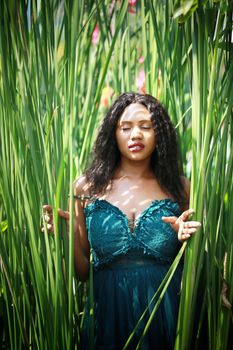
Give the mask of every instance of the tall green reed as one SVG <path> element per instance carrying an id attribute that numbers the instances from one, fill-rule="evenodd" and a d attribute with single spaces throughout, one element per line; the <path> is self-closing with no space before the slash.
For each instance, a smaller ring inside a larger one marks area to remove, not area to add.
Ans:
<path id="1" fill-rule="evenodd" d="M 221 301 L 221 291 L 223 283 L 224 256 L 232 256 L 232 231 L 225 226 L 223 220 L 230 221 L 230 200 L 228 196 L 232 189 L 232 184 L 229 177 L 232 172 L 231 154 L 232 136 L 232 95 L 231 82 L 233 77 L 232 64 L 230 60 L 232 53 L 232 45 L 230 35 L 232 24 L 232 6 L 225 1 L 225 6 L 221 4 L 200 6 L 188 22 L 190 27 L 186 32 L 191 41 L 192 47 L 192 54 L 189 59 L 192 66 L 192 183 L 190 205 L 196 209 L 196 217 L 203 222 L 203 228 L 200 234 L 196 235 L 187 247 L 185 258 L 176 348 L 185 349 L 196 343 L 196 349 L 205 336 L 207 340 L 209 349 L 226 349 L 229 345 L 229 333 L 223 331 L 223 324 L 219 320 L 224 317 L 228 331 L 230 326 L 230 311 L 225 309 Z M 227 283 L 232 284 L 232 269 L 227 260 L 226 269 L 230 272 Z M 228 296 L 232 301 L 232 290 Z M 195 322 L 199 318 L 199 324 L 195 326 Z"/>
<path id="2" fill-rule="evenodd" d="M 19 349 L 32 346 L 36 348 L 70 348 L 79 347 L 81 338 L 87 293 L 86 286 L 74 279 L 72 224 L 70 228 L 70 239 L 58 233 L 67 229 L 59 222 L 56 212 L 57 207 L 66 207 L 69 193 L 72 210 L 73 181 L 84 169 L 92 146 L 96 127 L 108 104 L 115 95 L 123 91 L 140 89 L 159 97 L 167 107 L 177 130 L 185 174 L 191 175 L 192 184 L 190 205 L 196 209 L 196 218 L 203 221 L 203 229 L 187 245 L 184 268 L 176 348 L 185 349 L 195 340 L 198 347 L 199 331 L 206 322 L 210 348 L 226 349 L 231 326 L 230 311 L 221 304 L 221 292 L 224 279 L 229 287 L 227 297 L 232 302 L 232 200 L 232 100 L 231 83 L 232 79 L 231 6 L 229 1 L 219 2 L 207 1 L 203 6 L 197 2 L 149 1 L 143 0 L 137 3 L 136 14 L 128 12 L 128 1 L 116 2 L 113 7 L 110 1 L 41 1 L 1 3 L 0 64 L 0 118 L 1 122 L 0 195 L 2 202 L 0 209 L 1 228 L 5 228 L 0 237 L 1 275 L 1 291 L 0 300 L 4 325 L 4 343 L 11 348 Z M 51 203 L 55 210 L 55 237 L 42 234 L 39 227 L 42 203 Z M 203 297 L 199 306 L 201 316 L 196 326 L 194 321 L 200 289 Z M 145 84 L 138 85 L 136 77 L 145 70 Z M 96 43 L 91 39 L 95 28 L 97 35 Z M 173 268 L 163 282 L 167 282 L 174 272 Z M 192 169 L 188 160 L 192 153 Z"/>
<path id="3" fill-rule="evenodd" d="M 94 17 L 99 11 L 103 17 L 105 6 L 104 2 L 52 1 L 38 3 L 33 1 L 26 4 L 22 2 L 14 4 L 1 3 L 1 164 L 2 172 L 0 189 L 3 200 L 3 219 L 7 218 L 8 230 L 1 237 L 1 256 L 2 262 L 1 283 L 7 312 L 4 316 L 6 342 L 12 348 L 23 348 L 32 346 L 38 348 L 70 348 L 79 344 L 83 305 L 86 297 L 85 288 L 74 279 L 73 266 L 73 230 L 70 224 L 70 239 L 65 235 L 64 240 L 59 232 L 56 210 L 59 206 L 67 207 L 68 193 L 73 194 L 73 183 L 76 173 L 81 173 L 90 150 L 96 116 L 100 107 L 100 97 L 115 42 L 127 9 L 127 3 L 114 10 L 115 25 L 108 45 L 101 38 L 97 47 L 93 49 L 91 37 L 96 24 Z M 51 203 L 55 210 L 55 236 L 51 237 L 40 232 L 41 203 Z M 72 213 L 73 199 L 70 203 Z M 110 35 L 107 30 L 104 36 Z M 109 23 L 105 29 L 111 28 Z"/>

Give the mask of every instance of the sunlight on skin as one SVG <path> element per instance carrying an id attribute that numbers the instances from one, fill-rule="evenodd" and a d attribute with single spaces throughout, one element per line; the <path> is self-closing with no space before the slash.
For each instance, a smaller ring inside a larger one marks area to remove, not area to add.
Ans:
<path id="1" fill-rule="evenodd" d="M 119 123 L 117 124 L 120 124 L 124 122 L 128 123 L 133 122 L 135 121 L 135 117 L 139 116 L 142 121 L 142 116 L 144 117 L 145 121 L 150 121 L 151 115 L 145 106 L 144 106 L 139 103 L 133 103 L 126 107 L 122 115 L 119 120 Z"/>
<path id="2" fill-rule="evenodd" d="M 151 115 L 145 106 L 138 103 L 131 103 L 124 111 L 118 121 L 116 129 L 116 139 L 118 148 L 121 154 L 121 158 L 118 170 L 114 175 L 111 183 L 107 188 L 104 194 L 98 198 L 104 200 L 117 207 L 130 219 L 134 220 L 142 214 L 151 204 L 156 199 L 160 200 L 169 196 L 162 191 L 150 167 L 150 162 L 151 156 L 155 149 L 156 145 L 156 136 L 151 119 Z"/>
<path id="3" fill-rule="evenodd" d="M 121 195 L 122 200 L 115 200 L 108 197 L 108 195 L 103 196 L 98 198 L 101 200 L 105 200 L 107 201 L 114 206 L 118 207 L 124 214 L 129 217 L 129 213 L 133 215 L 133 217 L 138 218 L 141 214 L 141 213 L 145 211 L 150 204 L 154 201 L 154 198 L 148 198 L 137 202 L 137 206 L 133 206 L 133 204 L 135 200 L 135 196 L 136 195 L 132 194 L 134 190 L 136 190 L 140 188 L 140 186 L 136 185 L 132 185 L 128 190 L 124 191 Z M 126 210 L 128 208 L 130 203 L 130 209 Z M 127 214 L 128 211 L 128 215 Z"/>
<path id="4" fill-rule="evenodd" d="M 151 120 L 151 115 L 145 106 L 138 103 L 133 103 L 126 107 L 117 124 L 116 135 L 117 144 L 121 154 L 122 158 L 128 161 L 132 162 L 132 160 L 139 162 L 137 166 L 140 166 L 140 161 L 144 160 L 149 159 L 156 145 L 155 135 Z M 135 142 L 137 141 L 142 142 L 146 147 L 140 152 L 133 152 L 129 151 L 128 146 L 128 142 Z M 135 161 L 134 166 L 135 168 Z"/>
<path id="5" fill-rule="evenodd" d="M 126 194 L 129 194 L 129 191 L 128 190 L 124 192 L 123 191 L 122 196 L 128 195 Z"/>

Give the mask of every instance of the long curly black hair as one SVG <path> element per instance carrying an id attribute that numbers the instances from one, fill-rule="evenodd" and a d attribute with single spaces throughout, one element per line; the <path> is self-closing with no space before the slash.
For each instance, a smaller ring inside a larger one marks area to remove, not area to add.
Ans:
<path id="1" fill-rule="evenodd" d="M 115 133 L 118 120 L 127 106 L 133 103 L 138 103 L 144 105 L 151 115 L 152 124 L 155 131 L 156 142 L 156 146 L 151 158 L 151 167 L 156 178 L 163 190 L 171 195 L 180 205 L 184 204 L 186 200 L 184 190 L 184 186 L 181 177 L 181 170 L 178 147 L 176 133 L 173 125 L 165 109 L 157 99 L 148 94 L 143 94 L 127 92 L 118 97 L 108 111 L 101 124 L 94 148 L 93 160 L 90 166 L 85 173 L 86 178 L 90 186 L 90 195 L 97 195 L 103 193 L 107 186 L 110 182 L 119 163 L 121 157 L 116 140 Z"/>

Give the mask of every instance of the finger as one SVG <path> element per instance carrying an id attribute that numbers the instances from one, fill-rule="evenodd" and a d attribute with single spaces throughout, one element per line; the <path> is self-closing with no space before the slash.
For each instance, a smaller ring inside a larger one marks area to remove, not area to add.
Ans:
<path id="1" fill-rule="evenodd" d="M 191 228 L 185 229 L 184 227 L 182 234 L 182 235 L 187 234 L 191 235 L 192 234 L 197 232 L 197 229 L 195 228 Z"/>
<path id="2" fill-rule="evenodd" d="M 189 217 L 191 215 L 195 212 L 194 209 L 191 208 L 183 212 L 180 216 L 180 218 L 184 221 L 186 221 Z"/>
<path id="3" fill-rule="evenodd" d="M 52 211 L 52 206 L 47 204 L 46 205 L 42 205 L 44 206 L 42 207 L 44 212 L 46 212 L 51 213 Z"/>
<path id="4" fill-rule="evenodd" d="M 188 240 L 190 237 L 190 235 L 189 234 L 185 234 L 181 236 L 183 237 L 178 240 L 183 243 L 183 242 Z"/>
<path id="5" fill-rule="evenodd" d="M 46 224 L 48 225 L 42 227 L 41 230 L 43 232 L 49 232 L 53 233 L 54 231 L 54 226 L 50 224 Z"/>
<path id="6" fill-rule="evenodd" d="M 195 222 L 195 225 L 197 225 L 197 227 L 186 228 L 184 228 L 189 226 L 190 222 L 181 222 L 178 234 L 178 240 L 182 242 L 188 240 L 192 234 L 196 233 L 199 227 L 201 226 L 199 222 Z"/>
<path id="7" fill-rule="evenodd" d="M 43 217 L 45 221 L 45 222 L 49 223 L 53 223 L 53 216 L 51 215 L 45 214 Z"/>
<path id="8" fill-rule="evenodd" d="M 183 227 L 186 228 L 190 228 L 194 227 L 197 228 L 201 227 L 201 223 L 197 221 L 186 221 L 188 222 L 184 222 Z"/>
<path id="9" fill-rule="evenodd" d="M 69 211 L 63 211 L 63 210 L 59 208 L 58 211 L 58 215 L 63 218 L 67 220 L 69 220 L 70 216 Z"/>
<path id="10" fill-rule="evenodd" d="M 184 223 L 181 221 L 179 227 L 178 234 L 178 238 L 181 242 L 183 240 L 182 236 L 183 230 L 184 229 L 183 226 Z"/>
<path id="11" fill-rule="evenodd" d="M 190 234 L 189 233 L 185 233 L 183 229 L 183 231 L 181 230 L 179 230 L 178 235 L 178 240 L 183 243 L 185 241 L 189 239 L 190 238 Z"/>
<path id="12" fill-rule="evenodd" d="M 174 224 L 176 222 L 177 218 L 178 217 L 174 216 L 166 217 L 162 216 L 162 220 L 167 223 Z"/>

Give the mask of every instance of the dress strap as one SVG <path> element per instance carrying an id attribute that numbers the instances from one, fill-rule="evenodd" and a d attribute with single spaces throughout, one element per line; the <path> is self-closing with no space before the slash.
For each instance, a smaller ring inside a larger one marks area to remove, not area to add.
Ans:
<path id="1" fill-rule="evenodd" d="M 81 202 L 90 201 L 90 202 L 94 200 L 95 200 L 95 198 L 91 196 L 85 195 L 73 195 L 74 200 L 80 200 Z M 67 196 L 70 197 L 70 195 Z"/>
<path id="2" fill-rule="evenodd" d="M 93 200 L 94 198 L 90 196 L 80 195 L 74 195 L 74 197 L 73 195 L 74 199 L 81 200 Z"/>
<path id="3" fill-rule="evenodd" d="M 96 198 L 92 196 L 86 195 L 75 195 L 73 196 L 74 200 L 77 200 L 81 202 L 84 207 L 90 203 L 96 200 Z"/>

